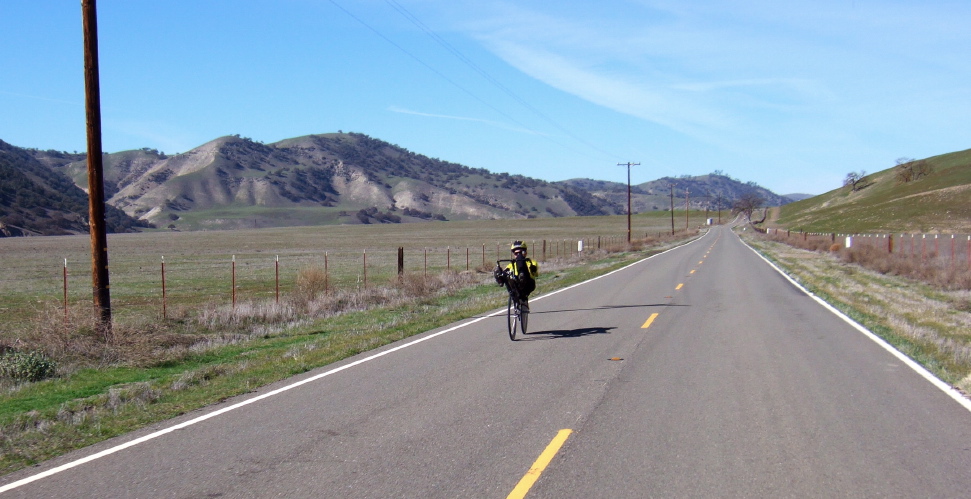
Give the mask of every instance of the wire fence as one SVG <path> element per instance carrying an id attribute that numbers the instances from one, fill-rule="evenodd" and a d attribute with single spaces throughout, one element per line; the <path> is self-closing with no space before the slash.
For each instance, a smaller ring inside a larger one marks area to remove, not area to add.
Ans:
<path id="1" fill-rule="evenodd" d="M 883 233 L 879 234 L 804 233 L 777 229 L 760 230 L 770 239 L 804 249 L 830 252 L 838 255 L 843 261 L 860 265 L 883 274 L 899 275 L 927 283 L 946 290 L 958 290 L 971 289 L 971 235 L 963 234 Z"/>
<path id="2" fill-rule="evenodd" d="M 212 254 L 192 251 L 174 255 L 112 253 L 109 264 L 112 309 L 115 315 L 152 313 L 166 319 L 174 308 L 196 307 L 208 303 L 236 304 L 243 301 L 278 301 L 294 291 L 299 274 L 310 269 L 323 273 L 325 292 L 391 284 L 402 274 L 435 275 L 444 272 L 491 272 L 497 259 L 508 258 L 510 242 L 491 242 L 474 245 L 431 247 L 397 247 L 346 249 L 297 250 L 276 254 L 268 254 L 261 250 L 243 250 L 234 254 Z M 91 268 L 81 255 L 74 254 L 72 258 L 37 260 L 0 273 L 0 311 L 10 319 L 28 315 L 37 309 L 55 303 L 64 307 L 65 313 L 72 307 L 91 306 Z M 610 235 L 578 239 L 543 239 L 528 241 L 531 257 L 541 262 L 574 257 L 583 251 L 614 250 L 627 246 L 626 235 Z"/>
<path id="3" fill-rule="evenodd" d="M 967 234 L 888 233 L 872 234 L 826 233 L 797 232 L 771 228 L 766 230 L 766 234 L 779 236 L 784 234 L 786 238 L 800 238 L 805 241 L 811 238 L 817 241 L 828 242 L 841 248 L 867 247 L 885 250 L 889 254 L 895 254 L 923 260 L 946 264 L 955 268 L 963 267 L 971 269 L 971 235 Z"/>

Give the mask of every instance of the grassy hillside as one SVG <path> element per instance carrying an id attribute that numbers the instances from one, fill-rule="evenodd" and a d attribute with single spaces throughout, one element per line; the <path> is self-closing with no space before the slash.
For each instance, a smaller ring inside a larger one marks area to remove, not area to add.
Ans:
<path id="1" fill-rule="evenodd" d="M 867 187 L 854 191 L 849 187 L 843 187 L 818 196 L 783 206 L 774 225 L 794 230 L 825 232 L 895 232 L 962 233 L 971 232 L 971 149 L 925 159 L 933 168 L 933 172 L 926 177 L 903 184 L 895 179 L 895 167 L 868 175 Z"/>

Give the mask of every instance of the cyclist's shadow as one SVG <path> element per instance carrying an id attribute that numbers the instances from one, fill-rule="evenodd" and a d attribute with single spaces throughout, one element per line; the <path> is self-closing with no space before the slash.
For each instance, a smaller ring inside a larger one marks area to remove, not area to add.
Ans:
<path id="1" fill-rule="evenodd" d="M 611 330 L 616 329 L 616 327 L 586 327 L 567 330 L 544 330 L 524 333 L 521 341 L 540 340 L 558 339 L 567 338 L 574 338 L 598 334 L 610 334 Z"/>

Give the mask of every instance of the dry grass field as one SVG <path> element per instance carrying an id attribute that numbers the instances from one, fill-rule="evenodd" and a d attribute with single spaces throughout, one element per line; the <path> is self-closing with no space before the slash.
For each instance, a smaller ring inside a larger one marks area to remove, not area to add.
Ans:
<path id="1" fill-rule="evenodd" d="M 166 304 L 169 317 L 185 316 L 203 304 L 232 303 L 234 267 L 237 301 L 274 300 L 278 283 L 282 296 L 294 291 L 300 273 L 326 272 L 327 286 L 332 290 L 384 285 L 397 274 L 397 247 L 404 248 L 406 273 L 435 275 L 447 269 L 461 271 L 493 266 L 497 257 L 508 258 L 508 244 L 516 238 L 529 242 L 532 256 L 540 261 L 564 257 L 577 252 L 577 241 L 584 238 L 587 250 L 600 246 L 619 245 L 626 241 L 627 217 L 611 216 L 367 225 L 318 226 L 225 231 L 172 232 L 164 231 L 110 235 L 108 239 L 112 309 L 116 318 L 136 317 L 153 318 L 162 316 L 162 268 L 164 259 Z M 86 236 L 54 237 L 0 238 L 0 340 L 6 330 L 53 307 L 61 307 L 64 300 L 64 265 L 67 261 L 69 309 L 86 308 L 91 302 L 90 239 Z M 632 217 L 633 237 L 671 232 L 670 214 L 653 213 Z M 694 227 L 704 223 L 704 212 L 693 212 L 689 223 Z M 683 230 L 687 221 L 683 211 L 675 216 L 677 230 Z"/>
<path id="2" fill-rule="evenodd" d="M 204 302 L 232 302 L 234 262 L 237 300 L 273 299 L 277 291 L 277 270 L 281 294 L 292 292 L 298 273 L 307 269 L 327 270 L 327 286 L 334 289 L 387 283 L 397 273 L 397 247 L 404 247 L 406 272 L 436 274 L 447 268 L 459 271 L 493 266 L 498 255 L 507 259 L 509 242 L 519 238 L 528 242 L 533 256 L 542 261 L 544 239 L 546 243 L 546 260 L 576 253 L 577 241 L 584 238 L 587 250 L 598 245 L 620 244 L 626 241 L 626 216 L 613 216 L 371 225 L 326 226 L 226 231 L 181 232 L 153 232 L 111 235 L 108 240 L 112 306 L 116 317 L 162 315 L 162 264 L 164 258 L 166 311 L 177 317 Z M 90 241 L 87 236 L 0 238 L 0 314 L 4 317 L 1 329 L 39 314 L 43 309 L 63 303 L 63 267 L 66 259 L 68 272 L 68 301 L 71 308 L 88 306 L 91 299 Z M 632 231 L 635 236 L 671 232 L 670 214 L 654 213 L 633 216 Z M 704 225 L 704 212 L 691 213 L 690 226 Z M 683 211 L 675 216 L 676 229 L 681 230 L 687 225 Z"/>

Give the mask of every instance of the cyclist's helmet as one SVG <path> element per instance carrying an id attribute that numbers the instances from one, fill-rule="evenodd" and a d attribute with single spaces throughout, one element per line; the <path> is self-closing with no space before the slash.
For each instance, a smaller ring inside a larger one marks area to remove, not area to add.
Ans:
<path id="1" fill-rule="evenodd" d="M 527 251 L 527 245 L 523 242 L 518 240 L 513 242 L 510 248 L 511 251 L 516 251 L 514 250 L 520 249 L 524 251 Z"/>

